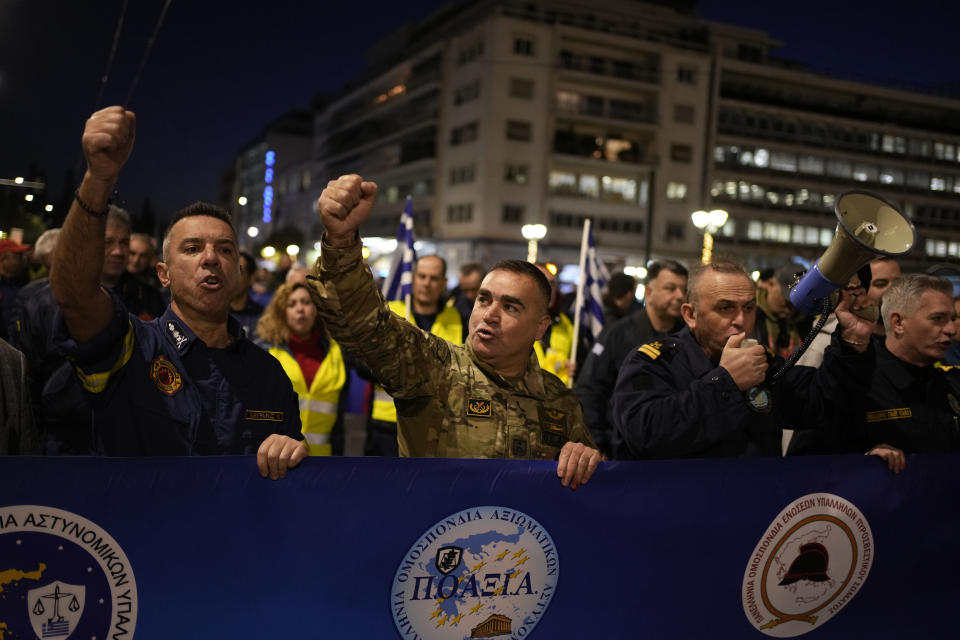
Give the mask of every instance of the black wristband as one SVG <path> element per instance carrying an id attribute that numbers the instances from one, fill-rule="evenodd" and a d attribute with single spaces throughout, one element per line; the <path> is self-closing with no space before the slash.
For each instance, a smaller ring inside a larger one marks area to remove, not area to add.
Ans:
<path id="1" fill-rule="evenodd" d="M 109 205 L 106 206 L 103 211 L 97 211 L 81 199 L 79 195 L 79 188 L 75 190 L 75 199 L 78 205 L 87 213 L 95 218 L 102 219 L 106 217 L 109 211 Z"/>

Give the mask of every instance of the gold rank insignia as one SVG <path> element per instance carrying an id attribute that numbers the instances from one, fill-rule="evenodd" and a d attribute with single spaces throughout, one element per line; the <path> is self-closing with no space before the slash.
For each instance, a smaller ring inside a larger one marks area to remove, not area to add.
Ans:
<path id="1" fill-rule="evenodd" d="M 912 410 L 908 407 L 903 408 L 899 408 L 866 412 L 866 422 L 875 422 L 905 418 L 912 418 Z"/>
<path id="2" fill-rule="evenodd" d="M 642 345 L 638 349 L 639 352 L 645 354 L 653 360 L 657 359 L 661 354 L 662 342 L 656 341 Z"/>
<path id="3" fill-rule="evenodd" d="M 157 389 L 166 395 L 173 396 L 182 386 L 182 380 L 181 376 L 172 363 L 164 357 L 159 356 L 152 362 L 149 374 Z"/>
<path id="4" fill-rule="evenodd" d="M 469 417 L 483 417 L 487 418 L 492 417 L 492 405 L 490 399 L 470 398 L 466 404 L 466 415 Z"/>

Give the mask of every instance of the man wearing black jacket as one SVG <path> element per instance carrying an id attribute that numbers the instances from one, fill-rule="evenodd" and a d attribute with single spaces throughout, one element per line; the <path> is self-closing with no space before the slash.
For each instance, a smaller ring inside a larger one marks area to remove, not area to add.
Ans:
<path id="1" fill-rule="evenodd" d="M 583 408 L 585 420 L 596 442 L 608 459 L 614 458 L 618 442 L 612 422 L 608 418 L 608 410 L 620 367 L 626 357 L 639 346 L 683 328 L 680 310 L 685 299 L 688 271 L 679 263 L 671 260 L 655 261 L 649 265 L 645 282 L 644 308 L 605 327 L 583 365 L 575 390 Z"/>

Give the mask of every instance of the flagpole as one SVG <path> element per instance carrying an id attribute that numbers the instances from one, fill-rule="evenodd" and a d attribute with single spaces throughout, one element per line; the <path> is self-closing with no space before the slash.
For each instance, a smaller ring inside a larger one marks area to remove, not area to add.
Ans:
<path id="1" fill-rule="evenodd" d="M 408 322 L 413 322 L 412 308 L 412 292 L 408 291 L 404 296 L 405 310 L 405 317 Z M 405 211 L 409 212 L 412 219 L 412 195 L 408 195 L 406 201 Z M 411 225 L 410 234 L 412 239 L 412 223 Z M 411 280 L 413 275 L 411 272 Z M 412 281 L 411 283 L 411 289 L 412 287 Z"/>
<path id="2" fill-rule="evenodd" d="M 571 346 L 571 352 L 568 356 L 568 360 L 575 360 L 576 351 L 578 342 L 581 320 L 581 314 L 583 302 L 583 289 L 586 282 L 586 262 L 588 250 L 588 241 L 591 223 L 591 219 L 588 218 L 584 221 L 579 262 L 579 280 L 575 302 L 574 311 L 574 328 Z M 567 382 L 567 388 L 573 388 L 573 377 L 571 374 Z"/>

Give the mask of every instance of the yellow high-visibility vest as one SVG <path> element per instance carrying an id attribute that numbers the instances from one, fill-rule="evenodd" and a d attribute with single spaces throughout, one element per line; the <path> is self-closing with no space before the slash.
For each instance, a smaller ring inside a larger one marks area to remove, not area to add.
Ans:
<path id="1" fill-rule="evenodd" d="M 292 383 L 294 390 L 298 394 L 302 432 L 310 450 L 310 455 L 320 456 L 332 454 L 331 433 L 337 418 L 339 395 L 346 381 L 346 370 L 342 354 L 338 344 L 331 340 L 328 351 L 313 379 L 309 389 L 299 364 L 287 348 L 274 346 L 269 349 L 269 353 L 278 359 Z"/>
<path id="2" fill-rule="evenodd" d="M 567 360 L 571 358 L 571 347 L 573 336 L 573 324 L 566 314 L 561 313 L 557 324 L 552 325 L 550 331 L 550 345 L 545 349 L 539 340 L 534 343 L 534 349 L 541 367 L 557 376 L 566 384 L 570 378 L 567 368 Z"/>

